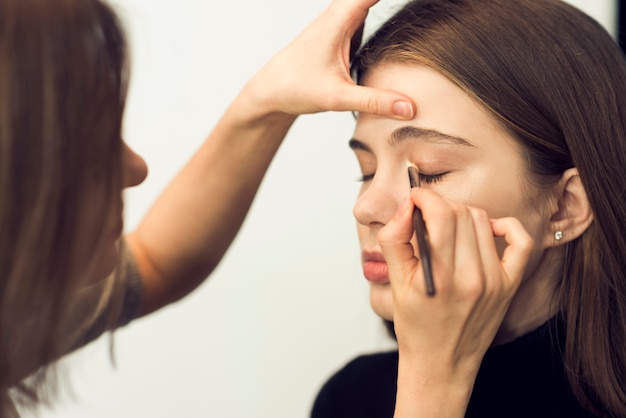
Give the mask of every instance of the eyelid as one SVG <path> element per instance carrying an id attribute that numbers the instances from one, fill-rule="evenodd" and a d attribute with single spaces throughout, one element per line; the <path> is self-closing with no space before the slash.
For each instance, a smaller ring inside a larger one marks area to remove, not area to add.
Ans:
<path id="1" fill-rule="evenodd" d="M 428 174 L 419 172 L 419 176 L 420 182 L 423 182 L 425 184 L 431 184 L 436 183 L 442 180 L 442 179 L 451 172 L 445 172 L 433 174 Z M 369 174 L 364 174 L 358 177 L 357 180 L 359 182 L 367 182 L 373 180 L 375 173 Z"/>
<path id="2" fill-rule="evenodd" d="M 419 172 L 419 176 L 420 182 L 427 184 L 431 184 L 436 183 L 440 181 L 447 175 L 451 172 L 448 171 L 444 172 L 432 174 L 428 174 L 421 172 Z"/>

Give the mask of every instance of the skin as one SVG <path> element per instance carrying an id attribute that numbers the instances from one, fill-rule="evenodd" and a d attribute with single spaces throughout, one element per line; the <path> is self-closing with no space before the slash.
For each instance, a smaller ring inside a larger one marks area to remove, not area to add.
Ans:
<path id="1" fill-rule="evenodd" d="M 92 281 L 98 281 L 103 279 L 110 275 L 116 267 L 119 255 L 118 244 L 123 228 L 123 205 L 120 201 L 119 210 L 111 213 L 105 223 L 103 236 L 97 243 L 93 253 L 94 255 L 86 267 L 86 272 L 83 277 L 87 277 Z M 143 158 L 132 150 L 124 141 L 122 144 L 122 189 L 119 194 L 120 198 L 123 190 L 141 184 L 146 178 L 148 171 L 147 166 Z M 86 220 L 86 224 L 96 228 L 100 227 L 101 219 L 101 214 L 97 211 L 90 210 L 90 208 L 97 209 L 98 205 L 94 204 L 94 200 L 90 200 L 90 205 L 85 212 Z"/>
<path id="2" fill-rule="evenodd" d="M 383 115 L 390 118 L 409 119 L 415 115 L 415 105 L 406 95 L 388 90 L 381 90 L 355 85 L 349 74 L 349 60 L 352 37 L 361 29 L 369 10 L 378 0 L 335 0 L 292 41 L 275 55 L 248 82 L 226 110 L 202 145 L 163 191 L 134 230 L 122 236 L 122 200 L 115 211 L 105 220 L 96 208 L 102 208 L 106 194 L 96 186 L 86 201 L 82 219 L 77 220 L 82 245 L 75 259 L 86 261 L 78 267 L 78 277 L 84 277 L 86 288 L 110 274 L 117 262 L 119 241 L 124 240 L 137 265 L 141 281 L 141 298 L 138 315 L 143 316 L 177 301 L 192 291 L 209 277 L 236 236 L 271 161 L 291 126 L 299 115 L 329 111 L 355 111 Z M 125 146 L 123 150 L 123 188 L 141 184 L 147 173 L 145 162 Z M 23 369 L 17 374 L 27 375 L 41 365 L 25 361 Z M 94 245 L 94 235 L 99 237 L 104 227 L 103 237 Z"/>
<path id="3" fill-rule="evenodd" d="M 193 290 L 212 272 L 238 231 L 270 161 L 298 115 L 332 110 L 360 112 L 355 138 L 365 145 L 356 151 L 364 173 L 377 175 L 366 183 L 355 208 L 363 247 L 384 255 L 390 284 L 372 287 L 372 304 L 379 314 L 395 321 L 400 355 L 396 416 L 462 417 L 480 359 L 498 331 L 508 309 L 506 329 L 515 334 L 520 332 L 514 302 L 535 298 L 534 313 L 522 315 L 536 322 L 546 317 L 546 304 L 536 297 L 545 288 L 550 289 L 551 277 L 546 260 L 553 228 L 540 215 L 538 196 L 523 181 L 525 174 L 517 146 L 495 123 L 463 94 L 424 69 L 392 66 L 380 74 L 373 70 L 362 86 L 355 86 L 349 75 L 349 54 L 352 35 L 358 31 L 375 0 L 336 0 L 295 39 L 254 76 L 225 112 L 206 141 L 160 196 L 136 230 L 124 237 L 137 262 L 143 284 L 140 314 L 144 315 L 177 300 Z M 432 244 L 437 298 L 426 299 L 419 261 L 413 254 L 411 216 L 414 204 L 422 208 Z M 385 136 L 408 121 L 464 138 L 473 145 L 431 144 L 385 146 Z M 409 193 L 406 166 L 409 161 L 422 169 L 451 171 L 439 182 Z M 131 158 L 137 167 L 129 169 L 129 187 L 142 178 L 139 160 Z M 102 265 L 109 265 L 113 246 L 107 243 L 102 251 Z M 573 240 L 578 232 L 562 228 Z M 435 162 L 447 160 L 448 167 L 436 167 Z M 548 200 L 543 207 L 552 208 L 557 204 Z M 526 201 L 514 190 L 525 190 Z M 500 153 L 491 152 L 496 141 Z M 532 247 L 533 239 L 541 245 Z"/>
<path id="4" fill-rule="evenodd" d="M 246 85 L 227 109 L 206 140 L 179 173 L 164 190 L 136 229 L 122 237 L 137 262 L 142 282 L 142 295 L 140 315 L 145 315 L 185 296 L 203 282 L 217 265 L 239 230 L 268 166 L 292 124 L 299 115 L 327 111 L 360 111 L 402 119 L 412 118 L 416 107 L 404 94 L 354 85 L 349 73 L 349 55 L 352 35 L 362 26 L 369 9 L 378 0 L 334 0 L 299 36 L 273 57 Z M 109 273 L 117 253 L 112 239 L 104 241 L 87 265 L 88 277 L 100 277 Z M 145 162 L 125 148 L 125 188 L 139 184 L 146 175 Z M 119 240 L 121 214 L 115 213 L 108 227 Z"/>
<path id="5" fill-rule="evenodd" d="M 519 219 L 534 241 L 541 241 L 550 224 L 541 207 L 542 193 L 524 179 L 528 176 L 519 145 L 491 117 L 460 89 L 441 75 L 425 67 L 393 65 L 374 71 L 364 80 L 364 84 L 378 87 L 403 89 L 419 105 L 419 115 L 408 123 L 365 114 L 359 115 L 352 143 L 365 180 L 354 208 L 354 215 L 358 222 L 358 232 L 362 250 L 375 253 L 381 251 L 377 241 L 378 232 L 392 217 L 410 193 L 406 168 L 409 163 L 419 167 L 422 188 L 431 190 L 450 202 L 485 210 L 490 218 L 513 217 Z M 372 308 L 383 318 L 393 321 L 393 303 L 390 284 L 387 280 L 383 282 L 370 282 Z M 545 248 L 534 247 L 525 273 L 524 286 L 531 287 L 543 282 L 542 277 L 555 276 L 545 264 Z M 422 129 L 407 133 L 405 138 L 390 146 L 389 139 L 395 130 L 410 127 Z M 506 244 L 501 240 L 496 240 L 496 246 L 501 255 Z M 436 137 L 427 130 L 437 131 L 454 138 Z M 537 318 L 540 324 L 547 319 L 548 310 Z M 525 306 L 536 305 L 536 299 Z"/>
<path id="6" fill-rule="evenodd" d="M 399 121 L 368 114 L 359 114 L 352 144 L 364 177 L 364 183 L 354 209 L 363 256 L 365 276 L 378 279 L 370 282 L 371 307 L 382 317 L 394 321 L 400 356 L 396 416 L 463 416 L 482 356 L 498 334 L 501 343 L 535 328 L 550 317 L 550 295 L 557 278 L 552 255 L 554 246 L 545 237 L 551 234 L 550 194 L 537 189 L 526 180 L 528 173 L 518 144 L 479 106 L 459 88 L 439 73 L 426 67 L 411 65 L 390 64 L 370 70 L 362 82 L 366 86 L 402 91 L 414 100 L 418 108 L 417 116 L 409 121 Z M 416 255 L 411 216 L 414 205 L 421 207 L 429 234 L 437 296 L 426 297 L 422 268 Z M 407 167 L 410 163 L 420 169 L 422 188 L 409 191 Z M 545 291 L 548 297 L 537 297 Z"/>

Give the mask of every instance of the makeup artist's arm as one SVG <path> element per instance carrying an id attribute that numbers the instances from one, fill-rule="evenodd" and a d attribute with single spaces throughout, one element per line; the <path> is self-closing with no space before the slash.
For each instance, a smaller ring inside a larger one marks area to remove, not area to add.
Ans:
<path id="1" fill-rule="evenodd" d="M 442 198 L 431 190 L 416 188 L 411 190 L 412 200 L 407 198 L 391 221 L 379 231 L 378 238 L 388 266 L 394 304 L 393 316 L 399 351 L 398 386 L 394 418 L 463 418 L 465 413 L 482 358 L 493 340 L 521 280 L 532 246 L 532 240 L 519 221 L 513 218 L 490 220 L 484 211 L 453 203 Z M 413 202 L 421 208 L 428 232 L 431 249 L 436 295 L 427 296 L 422 266 L 417 258 L 411 241 L 414 233 L 412 222 Z M 493 237 L 503 237 L 507 246 L 500 258 Z"/>
<path id="2" fill-rule="evenodd" d="M 217 265 L 239 230 L 269 164 L 298 114 L 326 111 L 362 111 L 403 118 L 412 118 L 415 106 L 405 96 L 391 92 L 374 90 L 354 85 L 349 76 L 349 54 L 351 37 L 361 26 L 369 8 L 377 0 L 336 0 L 291 43 L 274 57 L 248 83 L 227 110 L 205 142 L 164 191 L 136 229 L 125 238 L 137 262 L 142 279 L 142 294 L 141 315 L 151 312 L 186 295 L 203 281 Z"/>

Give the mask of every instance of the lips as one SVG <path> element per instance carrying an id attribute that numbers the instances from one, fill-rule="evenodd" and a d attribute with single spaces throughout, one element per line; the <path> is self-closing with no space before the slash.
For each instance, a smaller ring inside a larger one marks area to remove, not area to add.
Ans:
<path id="1" fill-rule="evenodd" d="M 363 265 L 363 272 L 366 279 L 371 282 L 376 283 L 389 283 L 388 267 L 381 253 L 364 251 L 362 255 Z"/>

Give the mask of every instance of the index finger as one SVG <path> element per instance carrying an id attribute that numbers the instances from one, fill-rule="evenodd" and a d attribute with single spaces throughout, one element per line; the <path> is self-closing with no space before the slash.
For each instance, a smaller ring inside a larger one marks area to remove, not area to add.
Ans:
<path id="1" fill-rule="evenodd" d="M 519 281 L 523 276 L 533 245 L 533 240 L 524 228 L 520 221 L 514 218 L 500 218 L 491 220 L 491 224 L 494 235 L 504 237 L 507 244 L 501 259 L 502 267 L 510 280 Z"/>

